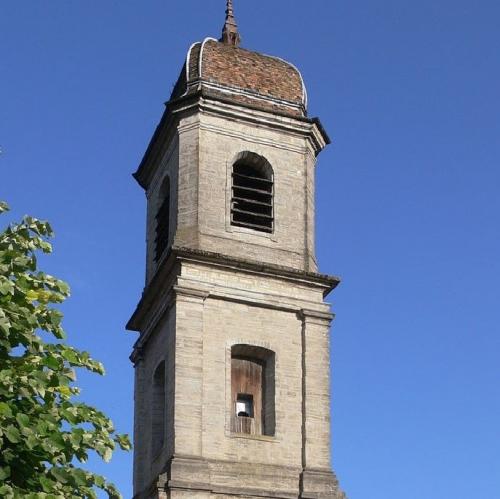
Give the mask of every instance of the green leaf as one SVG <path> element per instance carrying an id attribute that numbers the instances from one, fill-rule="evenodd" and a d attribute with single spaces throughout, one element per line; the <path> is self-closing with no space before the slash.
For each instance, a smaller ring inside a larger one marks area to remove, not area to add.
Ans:
<path id="1" fill-rule="evenodd" d="M 4 467 L 0 467 L 0 481 L 3 481 L 10 477 L 11 473 L 11 468 L 8 466 Z"/>
<path id="2" fill-rule="evenodd" d="M 26 442 L 27 447 L 29 450 L 33 450 L 38 444 L 38 438 L 34 435 L 29 435 Z"/>
<path id="3" fill-rule="evenodd" d="M 78 469 L 74 469 L 71 473 L 73 479 L 78 487 L 87 487 L 92 485 L 89 480 L 88 481 L 87 474 L 82 470 Z"/>
<path id="4" fill-rule="evenodd" d="M 27 291 L 26 295 L 26 299 L 29 301 L 37 301 L 39 297 L 39 293 L 35 290 L 31 290 L 31 289 Z"/>
<path id="5" fill-rule="evenodd" d="M 73 364 L 78 364 L 79 362 L 78 356 L 74 350 L 68 348 L 68 349 L 63 350 L 62 355 L 64 359 Z"/>
<path id="6" fill-rule="evenodd" d="M 67 296 L 70 294 L 70 289 L 69 285 L 65 282 L 57 279 L 56 286 L 61 293 Z"/>
<path id="7" fill-rule="evenodd" d="M 111 484 L 106 484 L 106 486 L 104 488 L 108 494 L 109 499 L 122 499 L 122 497 L 118 490 Z"/>
<path id="8" fill-rule="evenodd" d="M 59 393 L 63 396 L 66 397 L 70 397 L 72 393 L 71 389 L 67 386 L 59 386 L 58 389 Z"/>
<path id="9" fill-rule="evenodd" d="M 130 450 L 132 447 L 132 445 L 128 436 L 129 435 L 116 435 L 115 439 L 118 444 L 122 450 Z"/>
<path id="10" fill-rule="evenodd" d="M 60 483 L 64 484 L 68 482 L 68 474 L 65 469 L 55 467 L 50 469 L 50 474 Z"/>
<path id="11" fill-rule="evenodd" d="M 48 355 L 44 360 L 44 364 L 48 367 L 53 370 L 59 370 L 60 366 L 60 363 L 58 359 L 51 355 Z"/>
<path id="12" fill-rule="evenodd" d="M 13 295 L 15 290 L 15 286 L 14 283 L 7 279 L 6 277 L 0 276 L 0 294 L 5 296 L 11 294 L 9 295 Z"/>
<path id="13" fill-rule="evenodd" d="M 101 476 L 96 475 L 95 477 L 94 475 L 94 482 L 97 487 L 102 488 L 104 487 L 106 483 L 105 479 Z"/>
<path id="14" fill-rule="evenodd" d="M 4 485 L 0 485 L 0 497 L 2 497 L 4 499 L 13 499 L 14 497 L 13 490 L 9 485 L 5 484 Z"/>
<path id="15" fill-rule="evenodd" d="M 8 404 L 4 402 L 0 402 L 0 416 L 7 417 L 9 418 L 13 416 L 12 411 Z"/>
<path id="16" fill-rule="evenodd" d="M 26 415 L 22 413 L 18 413 L 16 416 L 16 419 L 20 426 L 21 427 L 28 427 L 30 422 L 29 417 Z"/>
<path id="17" fill-rule="evenodd" d="M 54 491 L 54 481 L 45 476 L 41 476 L 39 480 L 45 493 L 50 493 Z"/>
<path id="18" fill-rule="evenodd" d="M 5 428 L 4 433 L 7 439 L 12 443 L 17 443 L 19 442 L 21 437 L 18 429 L 12 425 L 10 425 Z"/>
<path id="19" fill-rule="evenodd" d="M 10 331 L 11 325 L 10 321 L 6 318 L 0 318 L 0 330 L 3 331 L 4 334 L 9 335 Z"/>

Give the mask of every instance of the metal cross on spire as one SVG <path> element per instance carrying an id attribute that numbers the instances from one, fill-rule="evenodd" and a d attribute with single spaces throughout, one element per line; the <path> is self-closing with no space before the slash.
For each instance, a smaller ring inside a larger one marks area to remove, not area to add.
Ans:
<path id="1" fill-rule="evenodd" d="M 227 0 L 226 17 L 225 23 L 223 28 L 221 41 L 226 44 L 231 45 L 237 47 L 240 45 L 241 39 L 238 29 L 234 14 L 233 0 Z"/>

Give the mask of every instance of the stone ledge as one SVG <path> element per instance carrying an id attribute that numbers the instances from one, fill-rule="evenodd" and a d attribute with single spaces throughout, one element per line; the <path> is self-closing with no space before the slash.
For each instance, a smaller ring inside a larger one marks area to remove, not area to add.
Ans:
<path id="1" fill-rule="evenodd" d="M 249 498 L 297 499 L 299 491 L 300 468 L 243 462 L 236 462 L 199 459 L 195 457 L 176 457 L 171 460 L 163 477 L 157 482 L 159 486 L 158 491 L 182 490 L 196 492 L 203 492 Z M 137 496 L 143 499 L 148 496 Z"/>
<path id="2" fill-rule="evenodd" d="M 192 248 L 174 246 L 169 251 L 166 257 L 162 260 L 161 265 L 153 279 L 145 289 L 135 311 L 126 326 L 127 330 L 140 331 L 144 326 L 143 321 L 156 302 L 168 289 L 165 285 L 168 279 L 180 272 L 179 268 L 175 268 L 181 261 L 198 261 L 209 265 L 279 278 L 286 279 L 294 283 L 304 283 L 322 288 L 325 297 L 340 284 L 340 277 L 301 270 L 275 264 L 258 262 L 250 260 Z"/>
<path id="3" fill-rule="evenodd" d="M 301 490 L 300 499 L 347 499 L 346 495 L 340 490 L 337 478 L 333 471 L 327 470 L 319 470 L 307 469 L 302 472 L 301 479 Z"/>
<path id="4" fill-rule="evenodd" d="M 226 267 L 236 268 L 240 270 L 246 270 L 250 272 L 264 273 L 279 277 L 285 277 L 304 281 L 308 281 L 312 284 L 319 285 L 325 288 L 325 296 L 338 286 L 340 282 L 340 277 L 300 270 L 276 264 L 259 262 L 247 259 L 230 256 L 213 252 L 190 248 L 173 246 L 172 251 L 181 259 L 193 259 Z"/>
<path id="5" fill-rule="evenodd" d="M 253 440 L 272 443 L 279 443 L 280 441 L 274 436 L 259 435 L 255 435 L 240 433 L 232 432 L 228 434 L 230 438 L 242 439 Z"/>

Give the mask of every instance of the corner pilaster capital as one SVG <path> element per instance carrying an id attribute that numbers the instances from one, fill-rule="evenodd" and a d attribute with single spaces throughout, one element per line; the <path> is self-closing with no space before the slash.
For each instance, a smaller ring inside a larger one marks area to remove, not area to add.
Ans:
<path id="1" fill-rule="evenodd" d="M 130 360 L 134 365 L 134 367 L 138 367 L 144 360 L 144 351 L 143 347 L 135 346 L 129 358 Z"/>
<path id="2" fill-rule="evenodd" d="M 335 317 L 333 313 L 307 309 L 302 309 L 298 312 L 300 317 L 304 323 L 310 323 L 322 325 L 329 326 Z"/>
<path id="3" fill-rule="evenodd" d="M 204 302 L 210 295 L 210 291 L 201 289 L 191 288 L 177 285 L 173 287 L 176 299 L 189 299 Z"/>

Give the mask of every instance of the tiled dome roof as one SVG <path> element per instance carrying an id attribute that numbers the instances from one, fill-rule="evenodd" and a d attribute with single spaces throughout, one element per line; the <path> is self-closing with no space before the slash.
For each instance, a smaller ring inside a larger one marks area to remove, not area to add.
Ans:
<path id="1" fill-rule="evenodd" d="M 305 116 L 307 101 L 306 91 L 301 74 L 295 66 L 281 59 L 254 52 L 209 38 L 204 41 L 193 44 L 188 53 L 185 65 L 172 94 L 171 100 L 196 92 L 200 85 L 215 97 L 273 112 Z"/>

